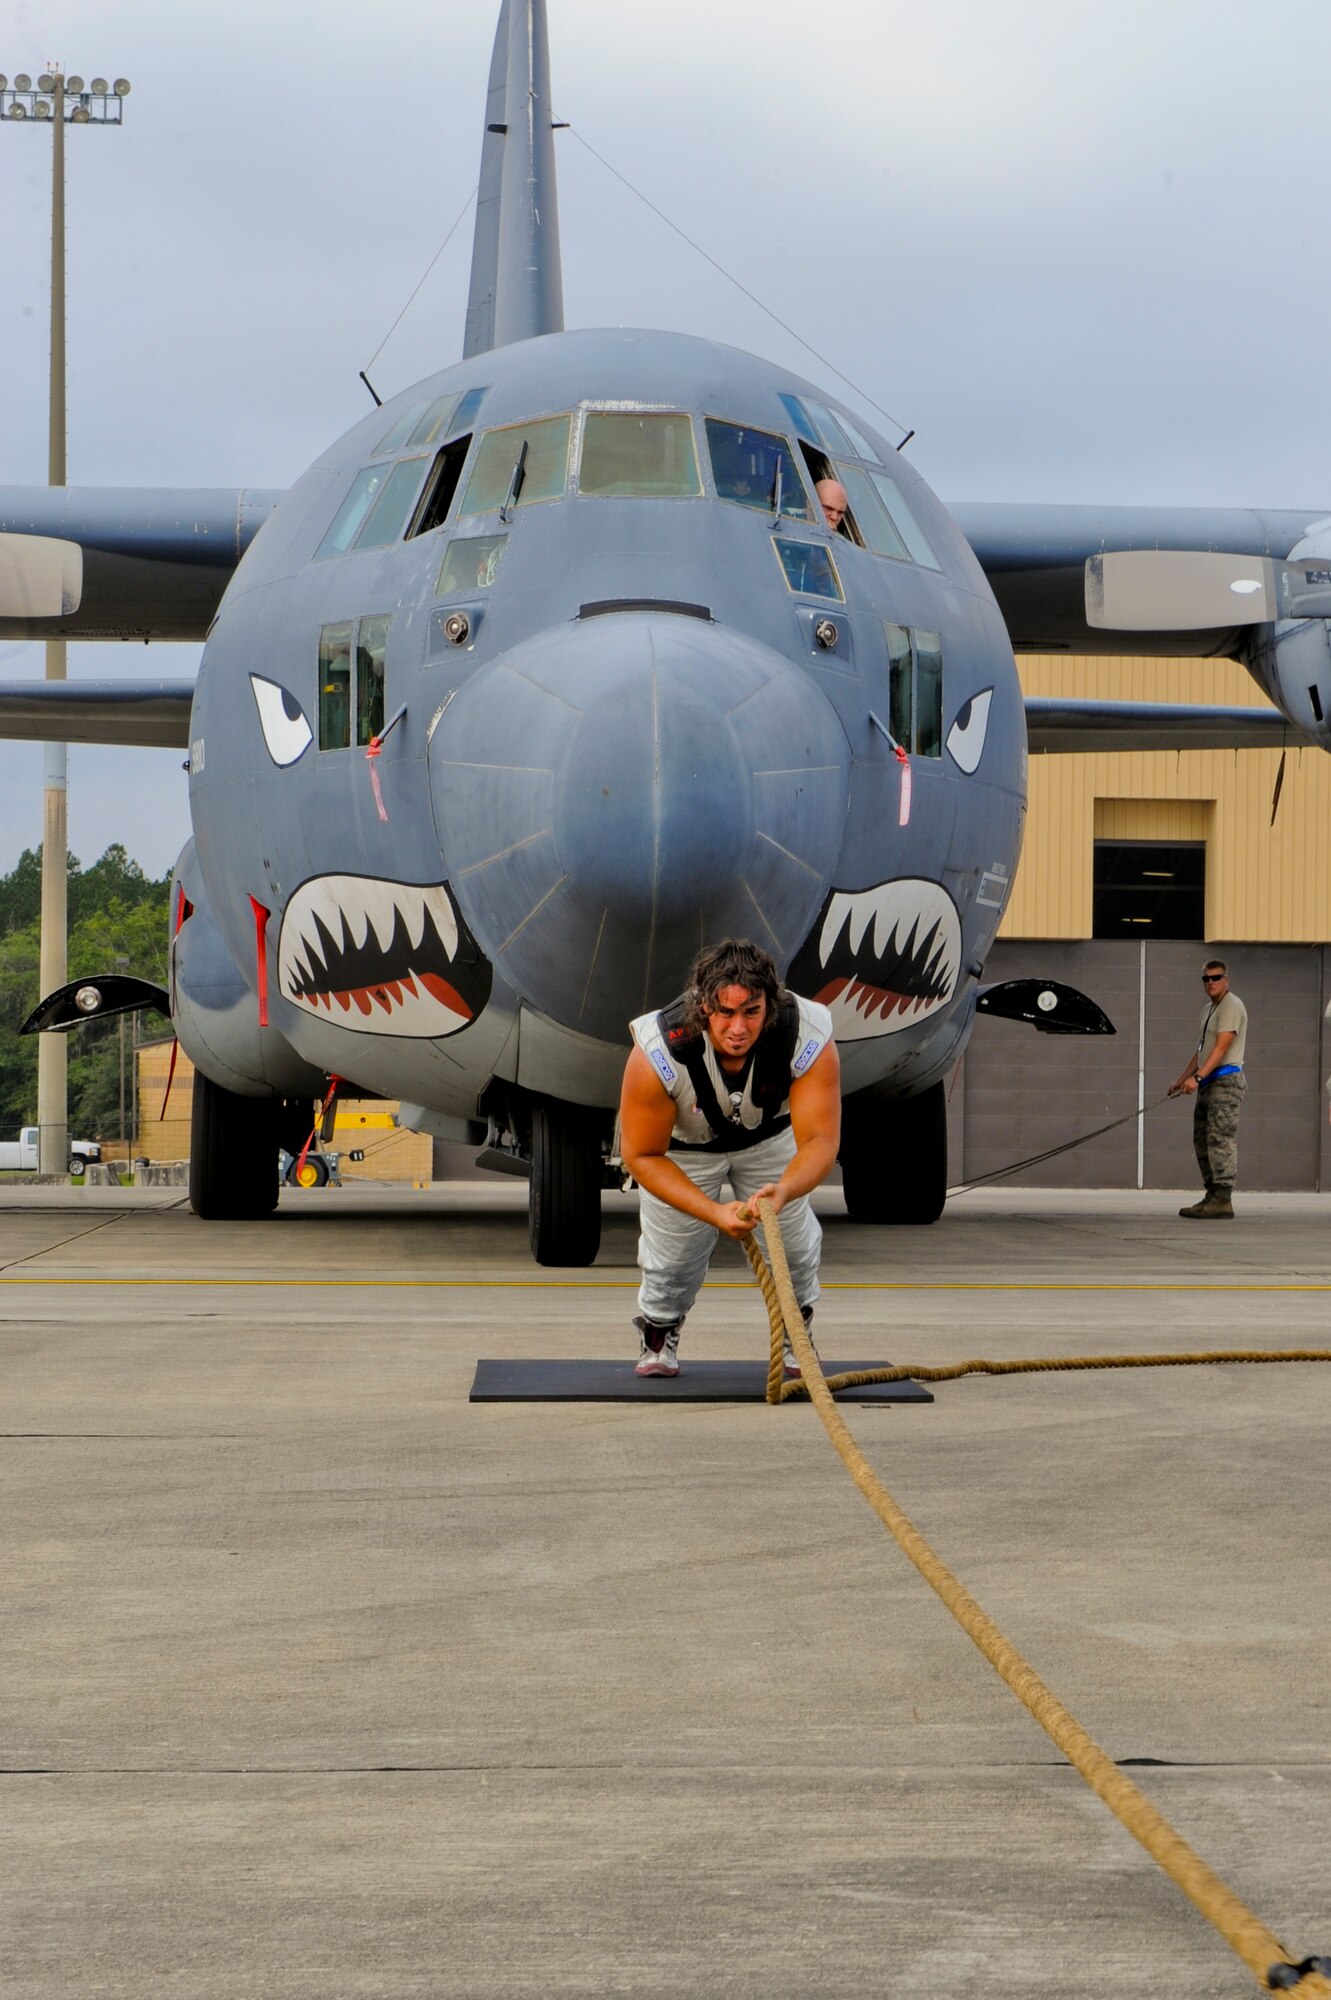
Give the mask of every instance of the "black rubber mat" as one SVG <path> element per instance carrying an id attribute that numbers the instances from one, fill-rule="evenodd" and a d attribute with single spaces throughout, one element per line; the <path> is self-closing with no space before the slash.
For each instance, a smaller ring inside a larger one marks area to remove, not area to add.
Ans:
<path id="1" fill-rule="evenodd" d="M 724 1401 L 764 1402 L 768 1368 L 765 1360 L 685 1360 L 676 1378 L 639 1378 L 630 1360 L 520 1359 L 479 1359 L 469 1401 L 474 1402 L 519 1401 L 639 1401 L 643 1402 Z M 933 1403 L 932 1393 L 917 1382 L 907 1381 L 850 1388 L 840 1392 L 839 1399 L 849 1403 Z M 826 1375 L 890 1364 L 827 1361 L 822 1364 Z"/>

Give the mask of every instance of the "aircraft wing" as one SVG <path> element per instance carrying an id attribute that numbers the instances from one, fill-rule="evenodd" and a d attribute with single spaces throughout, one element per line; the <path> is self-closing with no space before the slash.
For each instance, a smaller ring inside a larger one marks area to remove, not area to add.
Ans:
<path id="1" fill-rule="evenodd" d="M 280 492 L 254 489 L 159 489 L 0 487 L 0 639 L 72 639 L 203 640 L 228 582 L 245 551 L 282 496 Z"/>
<path id="2" fill-rule="evenodd" d="M 119 679 L 52 681 L 34 678 L 0 682 L 0 738 L 126 746 L 188 748 L 194 682 L 187 679 Z"/>
<path id="3" fill-rule="evenodd" d="M 1087 506 L 1010 503 L 958 503 L 949 508 L 984 569 L 1002 611 L 1016 652 L 1211 657 L 1235 657 L 1252 623 L 1195 630 L 1109 630 L 1092 627 L 1086 620 L 1086 561 L 1109 551 L 1211 551 L 1283 559 L 1331 509 L 1261 511 L 1236 509 Z"/>
<path id="4" fill-rule="evenodd" d="M 1317 744 L 1317 739 L 1293 727 L 1275 707 L 1210 707 L 1164 703 L 1027 697 L 1024 703 L 1030 753 L 1306 747 Z"/>

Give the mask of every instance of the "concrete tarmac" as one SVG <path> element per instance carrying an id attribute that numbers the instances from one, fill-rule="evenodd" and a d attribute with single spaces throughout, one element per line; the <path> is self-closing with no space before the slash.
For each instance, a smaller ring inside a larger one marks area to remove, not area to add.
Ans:
<path id="1" fill-rule="evenodd" d="M 1218 2000 L 1255 1991 L 1250 1974 L 1075 1777 L 865 1508 L 807 1405 L 504 1405 L 467 1404 L 477 1356 L 632 1354 L 634 1206 L 611 1196 L 601 1258 L 589 1272 L 539 1271 L 528 1261 L 521 1185 L 495 1182 L 409 1193 L 363 1187 L 291 1193 L 262 1225 L 200 1224 L 176 1191 L 21 1189 L 0 1193 L 0 1512 L 5 1572 L 0 1650 L 0 1989 L 9 1999 L 336 2000 L 336 1996 L 723 1996 L 746 2000 L 868 1995 Z M 933 1406 L 847 1411 L 852 1429 L 900 1504 L 1062 1699 L 1295 1956 L 1331 1951 L 1330 1365 L 981 1378 L 939 1387 Z M 1177 1196 L 1009 1192 L 962 1196 L 934 1230 L 856 1229 L 827 1191 L 822 1352 L 925 1364 L 968 1357 L 1331 1345 L 1331 1202 L 1318 1196 L 1240 1196 L 1235 1224 L 1180 1222 Z M 682 1357 L 762 1352 L 766 1319 L 738 1248 L 723 1244 L 683 1340 Z"/>

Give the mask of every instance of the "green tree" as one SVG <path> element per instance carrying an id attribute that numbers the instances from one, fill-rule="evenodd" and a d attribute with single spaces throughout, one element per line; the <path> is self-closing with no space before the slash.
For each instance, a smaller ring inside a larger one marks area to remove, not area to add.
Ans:
<path id="1" fill-rule="evenodd" d="M 122 970 L 165 986 L 169 946 L 169 877 L 153 882 L 116 842 L 86 872 L 69 856 L 69 978 L 90 978 Z M 39 1000 L 40 854 L 26 850 L 12 874 L 0 879 L 0 1131 L 13 1132 L 36 1118 L 37 1037 L 20 1037 L 17 1031 Z M 71 1032 L 69 1040 L 69 1118 L 73 1137 L 118 1135 L 120 1033 L 118 1019 L 91 1022 Z M 127 1055 L 126 1103 L 132 1086 Z"/>

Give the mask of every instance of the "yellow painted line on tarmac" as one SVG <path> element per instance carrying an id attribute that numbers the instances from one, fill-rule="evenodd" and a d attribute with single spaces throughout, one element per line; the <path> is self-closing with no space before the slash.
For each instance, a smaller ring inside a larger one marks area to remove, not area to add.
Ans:
<path id="1" fill-rule="evenodd" d="M 611 1280 L 485 1278 L 479 1277 L 402 1279 L 328 1275 L 299 1278 L 258 1275 L 253 1277 L 167 1276 L 67 1276 L 2 1272 L 0 1286 L 237 1288 L 292 1289 L 538 1289 L 599 1290 L 637 1289 L 637 1277 Z M 1285 1283 L 1120 1283 L 1101 1281 L 827 1281 L 821 1286 L 824 1292 L 1166 1293 L 1189 1294 L 1290 1294 L 1331 1292 L 1331 1282 Z M 708 1279 L 707 1290 L 758 1289 L 749 1281 Z"/>

